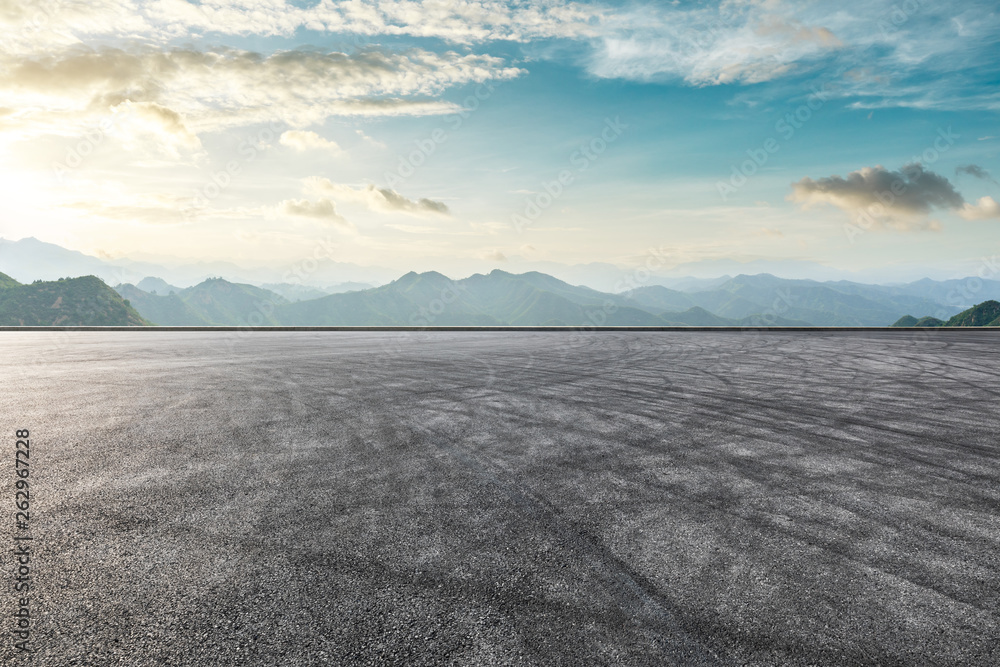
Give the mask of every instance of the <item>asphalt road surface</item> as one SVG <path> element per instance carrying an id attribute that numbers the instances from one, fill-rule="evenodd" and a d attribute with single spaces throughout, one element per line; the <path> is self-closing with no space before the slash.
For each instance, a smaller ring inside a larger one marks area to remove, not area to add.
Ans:
<path id="1" fill-rule="evenodd" d="M 330 665 L 1000 664 L 1000 332 L 591 332 L 0 332 L 0 490 L 0 663 L 27 664 L 16 643 L 15 535 L 30 535 L 30 641 L 33 665 Z M 30 429 L 30 521 L 25 529 L 14 524 L 15 429 Z"/>

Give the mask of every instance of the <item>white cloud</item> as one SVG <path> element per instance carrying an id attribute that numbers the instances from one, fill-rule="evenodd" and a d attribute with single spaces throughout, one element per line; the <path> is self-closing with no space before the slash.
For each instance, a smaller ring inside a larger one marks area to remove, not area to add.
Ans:
<path id="1" fill-rule="evenodd" d="M 424 198 L 413 200 L 409 199 L 389 188 L 378 188 L 372 184 L 358 187 L 334 183 L 328 179 L 315 177 L 305 180 L 306 190 L 331 197 L 343 203 L 359 204 L 373 211 L 385 213 L 399 212 L 417 216 L 449 216 L 450 212 L 447 206 L 442 202 Z"/>
<path id="2" fill-rule="evenodd" d="M 278 211 L 285 215 L 315 219 L 330 223 L 345 230 L 354 231 L 354 225 L 338 214 L 334 203 L 328 199 L 322 198 L 316 201 L 304 200 L 285 200 L 278 205 Z"/>
<path id="3" fill-rule="evenodd" d="M 347 2 L 318 1 L 306 8 L 284 0 L 151 0 L 144 3 L 130 0 L 4 0 L 0 7 L 0 26 L 4 31 L 6 51 L 24 53 L 43 47 L 88 43 L 100 38 L 140 38 L 149 43 L 212 35 L 294 36 L 301 29 L 362 36 L 399 35 L 436 38 L 460 44 L 498 40 L 525 41 L 538 38 L 586 38 L 596 34 L 595 22 L 610 9 L 596 5 L 556 0 L 544 0 L 528 3 L 511 3 L 500 0 L 435 1 L 393 0 L 351 0 Z"/>
<path id="4" fill-rule="evenodd" d="M 311 30 L 366 35 L 404 35 L 436 38 L 463 44 L 499 39 L 521 41 L 542 37 L 579 37 L 593 34 L 592 18 L 607 12 L 606 8 L 559 0 L 544 0 L 528 3 L 512 3 L 496 0 L 468 0 L 464 2 L 396 0 L 333 2 L 319 2 L 310 7 L 298 7 L 282 0 L 203 0 L 196 9 L 182 0 L 157 0 L 148 4 L 146 14 L 149 20 L 170 30 L 217 32 L 232 34 L 290 35 L 303 26 Z"/>
<path id="5" fill-rule="evenodd" d="M 995 219 L 1000 219 L 1000 204 L 990 196 L 985 196 L 978 199 L 977 204 L 965 203 L 958 212 L 961 217 L 968 220 Z"/>
<path id="6" fill-rule="evenodd" d="M 45 133 L 74 135 L 125 103 L 137 104 L 141 116 L 160 125 L 165 135 L 193 144 L 195 134 L 276 120 L 298 128 L 319 123 L 331 116 L 427 115 L 453 112 L 455 105 L 432 98 L 453 85 L 519 76 L 521 70 L 506 66 L 493 56 L 447 52 L 438 54 L 420 50 L 395 53 L 372 50 L 351 54 L 297 50 L 266 55 L 224 48 L 211 51 L 184 49 L 129 51 L 111 48 L 93 49 L 82 47 L 33 58 L 0 58 L 0 94 L 6 105 L 20 111 L 4 117 L 0 129 L 29 136 Z"/>
<path id="7" fill-rule="evenodd" d="M 710 8 L 669 8 L 658 5 L 635 5 L 629 10 L 618 14 L 604 26 L 604 32 L 589 63 L 590 73 L 603 78 L 623 78 L 644 81 L 677 78 L 694 85 L 713 85 L 731 83 L 756 83 L 773 79 L 791 71 L 798 63 L 812 61 L 841 46 L 842 42 L 827 26 L 807 24 L 793 18 L 786 18 L 773 11 L 775 3 L 724 3 L 721 10 Z"/>
<path id="8" fill-rule="evenodd" d="M 78 200 L 62 205 L 66 208 L 78 210 L 94 217 L 120 222 L 160 225 L 180 224 L 190 220 L 190 215 L 185 214 L 184 209 L 190 205 L 189 199 L 167 194 L 152 194 L 132 195 L 118 193 L 110 197 L 106 196 L 102 199 Z"/>
<path id="9" fill-rule="evenodd" d="M 287 147 L 289 147 L 301 152 L 313 150 L 325 152 L 335 156 L 340 156 L 345 153 L 337 143 L 326 139 L 314 132 L 310 131 L 289 130 L 282 133 L 278 142 Z"/>

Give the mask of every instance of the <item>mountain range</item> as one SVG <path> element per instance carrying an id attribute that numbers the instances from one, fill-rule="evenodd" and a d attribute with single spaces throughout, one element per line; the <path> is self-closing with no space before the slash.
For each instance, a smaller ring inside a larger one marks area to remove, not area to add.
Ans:
<path id="1" fill-rule="evenodd" d="M 617 294 L 576 286 L 539 272 L 516 274 L 496 270 L 455 281 L 438 272 L 408 273 L 386 285 L 295 301 L 266 288 L 213 278 L 186 289 L 177 289 L 156 278 L 146 278 L 142 286 L 159 288 L 156 294 L 127 283 L 114 288 L 147 320 L 162 325 L 417 326 L 884 326 L 915 310 L 951 317 L 962 309 L 922 296 L 906 286 L 890 287 L 841 281 L 824 283 L 784 279 L 767 274 L 738 276 L 717 282 L 693 281 L 688 292 L 653 284 Z"/>
<path id="2" fill-rule="evenodd" d="M 23 284 L 13 276 L 0 273 L 0 314 L 6 324 L 30 323 L 198 326 L 227 325 L 380 326 L 809 326 L 920 326 L 946 325 L 973 305 L 1000 300 L 1000 281 L 975 278 L 940 281 L 925 279 L 898 285 L 876 285 L 843 280 L 823 281 L 781 278 L 767 273 L 673 280 L 671 287 L 651 282 L 617 294 L 571 283 L 538 271 L 516 273 L 498 270 L 454 280 L 438 272 L 408 273 L 380 286 L 349 280 L 324 286 L 277 282 L 246 282 L 213 276 L 188 287 L 152 274 L 109 288 L 99 277 L 67 278 Z M 40 244 L 54 263 L 61 257 L 70 260 L 67 267 L 48 266 L 46 272 L 63 273 L 97 259 L 29 238 L 16 243 L 21 250 Z M 0 243 L 0 269 L 10 262 L 27 271 L 24 258 L 11 262 L 9 241 Z M 965 319 L 975 325 L 992 323 L 985 308 Z M 911 312 L 930 313 L 920 320 L 909 316 Z"/>
<path id="3" fill-rule="evenodd" d="M 335 240 L 320 241 L 296 261 L 240 264 L 229 261 L 209 261 L 173 257 L 137 255 L 125 257 L 95 256 L 30 237 L 17 240 L 0 239 L 0 269 L 23 283 L 72 276 L 95 275 L 110 285 L 130 283 L 146 289 L 140 282 L 148 276 L 157 276 L 172 286 L 190 287 L 208 278 L 221 276 L 232 282 L 264 286 L 293 301 L 317 297 L 314 293 L 301 291 L 305 288 L 329 294 L 387 284 L 402 274 L 399 270 L 335 260 L 340 254 Z M 643 274 L 643 285 L 659 285 L 682 291 L 712 288 L 738 275 L 756 275 L 764 273 L 786 278 L 805 278 L 821 281 L 847 280 L 866 283 L 906 282 L 930 275 L 940 279 L 943 270 L 919 267 L 885 266 L 860 273 L 837 269 L 811 261 L 787 259 L 707 259 L 675 265 L 668 263 L 669 250 L 651 248 L 633 260 L 641 269 L 604 262 L 569 264 L 515 256 L 490 261 L 493 266 L 517 274 L 538 271 L 575 285 L 585 285 L 604 292 L 621 292 L 629 276 Z M 482 259 L 455 260 L 446 267 L 431 267 L 451 275 L 467 276 L 482 268 Z M 951 287 L 942 284 L 942 291 L 947 294 Z"/>

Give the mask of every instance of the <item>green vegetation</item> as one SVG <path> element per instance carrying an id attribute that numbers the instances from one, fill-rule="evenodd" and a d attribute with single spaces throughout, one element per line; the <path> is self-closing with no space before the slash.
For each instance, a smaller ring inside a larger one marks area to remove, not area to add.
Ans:
<path id="1" fill-rule="evenodd" d="M 232 283 L 220 278 L 211 278 L 193 287 L 163 295 L 146 292 L 131 284 L 118 285 L 115 289 L 123 297 L 128 299 L 146 320 L 162 326 L 261 326 L 281 324 L 271 314 L 275 307 L 288 303 L 286 299 L 272 292 L 246 284 Z M 142 283 L 155 285 L 160 279 L 145 279 Z"/>
<path id="2" fill-rule="evenodd" d="M 955 327 L 989 327 L 1000 326 L 1000 302 L 994 300 L 990 300 L 979 304 L 950 318 L 944 326 Z"/>
<path id="3" fill-rule="evenodd" d="M 899 320 L 891 326 L 896 327 L 993 327 L 1000 326 L 1000 302 L 991 300 L 979 304 L 959 313 L 952 317 L 947 322 L 929 316 L 918 319 L 908 315 Z"/>
<path id="4" fill-rule="evenodd" d="M 0 326 L 142 326 L 150 324 L 117 293 L 95 276 L 61 279 L 57 281 L 37 281 L 29 285 L 8 285 L 9 277 L 3 276 L 0 282 L 6 286 L 0 290 Z"/>
<path id="5" fill-rule="evenodd" d="M 923 327 L 939 327 L 947 325 L 944 321 L 930 316 L 926 316 L 919 319 L 909 315 L 905 315 L 890 326 L 896 328 Z"/>
<path id="6" fill-rule="evenodd" d="M 171 326 L 246 325 L 365 326 L 785 326 L 881 326 L 889 317 L 898 318 L 893 327 L 1000 326 L 1000 303 L 989 300 L 944 322 L 933 317 L 916 318 L 899 312 L 907 304 L 942 311 L 942 305 L 919 296 L 896 293 L 890 289 L 845 282 L 824 284 L 778 278 L 765 274 L 732 278 L 703 291 L 682 292 L 659 286 L 645 286 L 617 295 L 569 284 L 539 272 L 515 274 L 497 270 L 455 281 L 437 272 L 409 273 L 384 286 L 292 302 L 272 291 L 215 277 L 174 294 L 153 294 L 130 284 L 118 285 L 115 293 L 94 276 L 23 285 L 0 273 L 0 322 L 12 324 L 151 324 Z M 144 279 L 143 285 L 171 287 L 159 279 Z"/>
<path id="7" fill-rule="evenodd" d="M 20 285 L 20 283 L 14 279 L 4 273 L 0 273 L 0 289 L 11 287 L 16 287 Z"/>
<path id="8" fill-rule="evenodd" d="M 179 296 L 187 306 L 203 320 L 216 325 L 244 326 L 248 324 L 252 326 L 272 325 L 281 324 L 271 314 L 273 307 L 287 303 L 286 299 L 272 292 L 246 284 L 232 283 L 220 278 L 212 278 L 181 292 Z"/>
<path id="9" fill-rule="evenodd" d="M 177 294 L 170 294 L 162 296 L 146 292 L 131 284 L 117 285 L 114 289 L 141 314 L 148 321 L 156 325 L 167 326 L 206 326 L 212 323 L 193 310 Z"/>

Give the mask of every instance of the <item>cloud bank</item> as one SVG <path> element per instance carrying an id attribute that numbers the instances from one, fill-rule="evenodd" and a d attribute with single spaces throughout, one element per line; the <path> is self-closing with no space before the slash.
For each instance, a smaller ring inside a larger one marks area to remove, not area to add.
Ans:
<path id="1" fill-rule="evenodd" d="M 340 202 L 361 205 L 370 210 L 383 213 L 403 213 L 419 217 L 432 216 L 450 216 L 450 210 L 443 202 L 422 198 L 415 200 L 409 199 L 389 188 L 378 188 L 372 184 L 358 187 L 334 183 L 324 178 L 311 178 L 306 181 L 306 190 L 330 197 Z"/>
<path id="2" fill-rule="evenodd" d="M 94 49 L 82 47 L 42 57 L 0 62 L 0 92 L 6 104 L 22 110 L 16 120 L 24 130 L 34 125 L 55 133 L 84 117 L 100 117 L 126 101 L 155 106 L 166 131 L 174 132 L 181 124 L 196 133 L 277 120 L 297 128 L 319 123 L 331 116 L 437 115 L 455 110 L 455 105 L 432 99 L 450 86 L 519 76 L 521 69 L 504 66 L 501 60 L 492 56 L 447 52 L 439 54 L 420 50 L 395 53 L 372 49 L 352 54 L 305 50 L 283 51 L 268 55 L 226 48 L 206 52 L 188 48 L 131 51 L 108 47 Z"/>
<path id="3" fill-rule="evenodd" d="M 999 217 L 996 203 L 989 197 L 982 198 L 975 204 L 968 203 L 947 178 L 925 168 L 919 163 L 910 163 L 895 172 L 880 165 L 866 167 L 842 177 L 836 175 L 817 179 L 805 178 L 792 184 L 792 192 L 787 198 L 806 207 L 825 204 L 835 206 L 855 216 L 865 215 L 900 230 L 926 228 L 925 217 L 936 210 L 951 211 L 966 219 L 982 219 Z"/>

